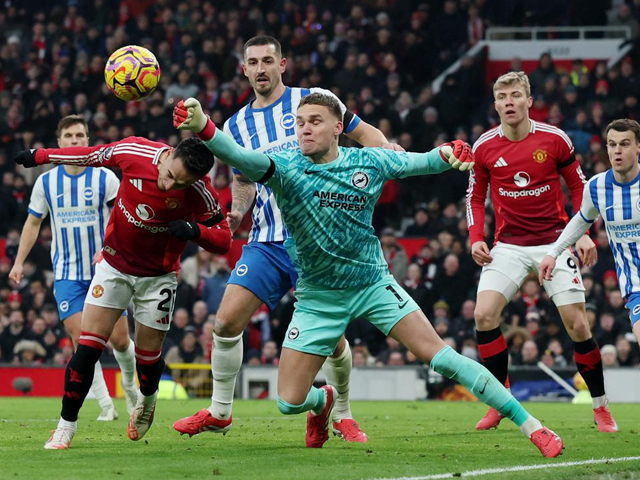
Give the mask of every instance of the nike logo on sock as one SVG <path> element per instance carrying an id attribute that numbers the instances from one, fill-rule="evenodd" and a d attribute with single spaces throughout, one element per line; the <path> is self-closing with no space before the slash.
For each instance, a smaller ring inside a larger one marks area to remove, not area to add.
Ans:
<path id="1" fill-rule="evenodd" d="M 490 379 L 487 379 L 484 385 L 480 391 L 479 392 L 480 395 L 484 394 L 486 387 L 489 382 Z"/>

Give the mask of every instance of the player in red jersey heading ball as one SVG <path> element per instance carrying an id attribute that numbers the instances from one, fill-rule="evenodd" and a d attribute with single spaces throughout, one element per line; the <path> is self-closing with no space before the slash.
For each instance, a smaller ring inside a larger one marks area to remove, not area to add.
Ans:
<path id="1" fill-rule="evenodd" d="M 493 88 L 495 104 L 501 123 L 478 138 L 473 148 L 476 163 L 470 179 L 467 197 L 467 215 L 473 259 L 483 268 L 479 283 L 475 316 L 479 352 L 483 364 L 508 387 L 508 358 L 507 345 L 499 327 L 502 312 L 529 274 L 537 271 L 537 267 L 567 223 L 560 177 L 564 178 L 570 190 L 574 211 L 579 211 L 585 181 L 570 138 L 559 128 L 529 119 L 529 112 L 532 102 L 529 80 L 523 72 L 510 72 L 498 78 Z M 559 257 L 552 281 L 544 281 L 545 289 L 557 307 L 566 329 L 574 344 L 574 356 L 578 369 L 586 381 L 593 399 L 594 417 L 600 432 L 616 432 L 618 428 L 607 407 L 600 352 L 592 336 L 586 315 L 584 289 L 576 258 L 567 250 Z M 491 199 L 495 212 L 495 244 L 491 252 L 484 240 L 485 202 L 489 184 L 491 184 Z M 586 234 L 575 244 L 584 265 L 594 264 L 597 255 L 594 243 Z M 490 409 L 476 427 L 479 431 L 497 427 L 503 417 L 494 409 Z"/>
<path id="2" fill-rule="evenodd" d="M 141 439 L 152 425 L 159 381 L 165 364 L 161 356 L 162 345 L 172 317 L 181 254 L 188 240 L 192 240 L 207 250 L 216 253 L 226 253 L 231 246 L 231 232 L 217 202 L 217 195 L 207 175 L 213 165 L 213 156 L 202 142 L 196 138 L 185 139 L 175 148 L 139 137 L 129 137 L 121 141 L 96 147 L 72 147 L 60 149 L 37 149 L 18 152 L 14 161 L 27 167 L 48 163 L 90 166 L 107 166 L 121 168 L 123 178 L 105 234 L 103 251 L 85 302 L 79 346 L 67 367 L 61 417 L 57 429 L 44 446 L 48 449 L 67 449 L 76 430 L 78 413 L 91 385 L 94 367 L 121 312 L 133 301 L 133 311 L 136 322 L 135 349 L 140 390 L 137 405 L 129 421 L 128 435 L 131 440 Z"/>

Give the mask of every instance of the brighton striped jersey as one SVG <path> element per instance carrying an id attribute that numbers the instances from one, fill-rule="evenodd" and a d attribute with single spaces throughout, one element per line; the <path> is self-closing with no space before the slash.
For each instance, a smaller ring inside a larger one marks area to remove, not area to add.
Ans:
<path id="1" fill-rule="evenodd" d="M 270 155 L 299 147 L 295 129 L 296 123 L 296 114 L 300 100 L 310 93 L 316 92 L 334 96 L 332 92 L 319 88 L 308 89 L 293 87 L 286 87 L 285 91 L 281 97 L 272 104 L 264 108 L 253 108 L 250 103 L 238 111 L 225 123 L 223 131 L 232 137 L 241 146 Z M 289 235 L 282 220 L 280 211 L 270 188 L 261 184 L 257 184 L 256 202 L 252 214 L 253 225 L 249 237 L 249 242 L 255 241 L 262 242 L 277 242 L 285 240 Z M 360 122 L 360 118 L 354 115 L 344 126 L 344 133 L 352 132 Z M 342 113 L 346 113 L 346 107 L 340 102 Z M 235 169 L 234 173 L 241 173 Z"/>
<path id="2" fill-rule="evenodd" d="M 87 168 L 78 175 L 70 175 L 63 166 L 58 166 L 38 177 L 34 185 L 28 210 L 30 214 L 38 218 L 43 218 L 50 214 L 51 218 L 52 240 L 51 253 L 55 280 L 78 280 L 91 281 L 95 269 L 92 264 L 93 254 L 102 249 L 104 236 L 110 210 L 108 204 L 115 199 L 119 186 L 119 180 L 111 170 L 103 168 Z"/>
<path id="3" fill-rule="evenodd" d="M 318 286 L 335 289 L 373 284 L 389 273 L 380 243 L 371 224 L 374 207 L 380 195 L 385 181 L 415 175 L 439 173 L 451 169 L 450 165 L 441 159 L 438 148 L 424 154 L 399 152 L 378 148 L 339 148 L 339 154 L 336 160 L 325 164 L 314 164 L 297 149 L 268 156 L 275 166 L 273 176 L 265 183 L 272 189 L 292 237 L 285 240 L 285 246 L 300 275 L 299 285 Z"/>
<path id="4" fill-rule="evenodd" d="M 610 245 L 616 264 L 616 270 L 621 291 L 624 296 L 640 292 L 640 255 L 638 245 L 640 241 L 640 175 L 630 182 L 626 183 L 619 183 L 614 178 L 612 169 L 594 176 L 589 180 L 584 189 L 583 199 L 579 214 L 570 223 L 567 227 L 567 232 L 562 235 L 554 246 L 553 253 L 560 252 L 578 238 L 586 231 L 588 225 L 594 222 L 600 214 L 603 218 Z M 576 225 L 581 220 L 582 225 Z"/>

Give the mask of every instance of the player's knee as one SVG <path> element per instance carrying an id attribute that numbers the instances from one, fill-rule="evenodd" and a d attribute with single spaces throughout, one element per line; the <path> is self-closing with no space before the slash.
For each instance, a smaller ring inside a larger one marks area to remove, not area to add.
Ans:
<path id="1" fill-rule="evenodd" d="M 481 306 L 477 306 L 474 312 L 474 317 L 477 329 L 483 331 L 490 330 L 496 328 L 499 324 L 499 313 L 497 314 L 494 309 Z"/>
<path id="2" fill-rule="evenodd" d="M 303 406 L 302 404 L 296 405 L 283 400 L 278 394 L 276 403 L 279 410 L 282 414 L 287 415 L 298 414 L 302 412 Z"/>
<path id="3" fill-rule="evenodd" d="M 128 335 L 111 335 L 110 341 L 114 349 L 119 352 L 124 352 L 128 349 L 130 340 Z"/>
<path id="4" fill-rule="evenodd" d="M 238 322 L 231 320 L 227 317 L 217 315 L 214 326 L 214 335 L 221 337 L 234 337 L 242 333 L 246 325 L 241 326 L 237 325 Z"/>
<path id="5" fill-rule="evenodd" d="M 575 341 L 584 341 L 591 337 L 591 332 L 586 319 L 582 318 L 577 318 L 571 324 L 567 324 L 566 328 L 570 337 Z"/>

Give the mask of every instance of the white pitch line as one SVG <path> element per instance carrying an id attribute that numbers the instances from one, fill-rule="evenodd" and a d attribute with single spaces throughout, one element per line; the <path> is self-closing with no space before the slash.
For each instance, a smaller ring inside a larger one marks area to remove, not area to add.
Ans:
<path id="1" fill-rule="evenodd" d="M 581 461 L 564 462 L 532 465 L 525 465 L 502 468 L 486 469 L 469 471 L 457 473 L 450 473 L 436 474 L 424 476 L 407 477 L 377 478 L 371 480 L 433 480 L 463 477 L 472 477 L 492 474 L 536 470 L 577 466 L 619 462 L 640 460 L 640 456 L 630 456 L 628 457 L 593 459 Z"/>

